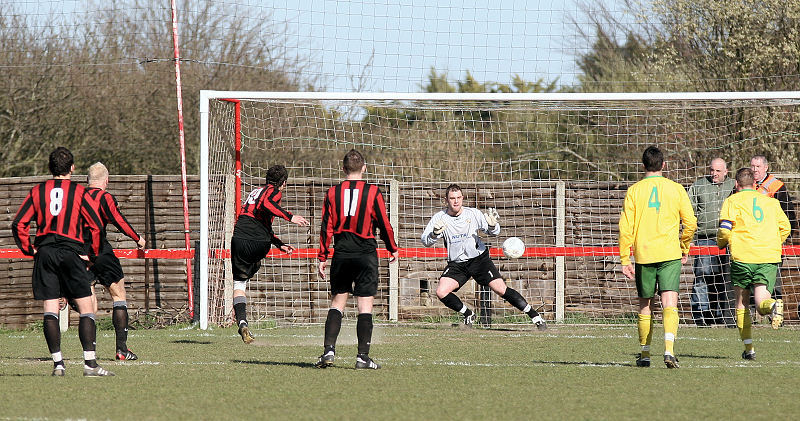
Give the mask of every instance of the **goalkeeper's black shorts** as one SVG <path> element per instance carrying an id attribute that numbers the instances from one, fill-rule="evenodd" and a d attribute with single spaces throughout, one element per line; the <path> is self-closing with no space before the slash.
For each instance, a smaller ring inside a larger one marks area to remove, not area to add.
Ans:
<path id="1" fill-rule="evenodd" d="M 440 277 L 446 277 L 451 278 L 457 281 L 460 289 L 472 276 L 479 285 L 488 285 L 492 280 L 501 278 L 501 274 L 493 262 L 489 254 L 488 247 L 481 255 L 463 262 L 450 261 Z"/>
<path id="2" fill-rule="evenodd" d="M 241 239 L 234 237 L 231 240 L 231 263 L 234 281 L 239 281 L 248 280 L 261 268 L 261 261 L 269 252 L 272 242 Z"/>

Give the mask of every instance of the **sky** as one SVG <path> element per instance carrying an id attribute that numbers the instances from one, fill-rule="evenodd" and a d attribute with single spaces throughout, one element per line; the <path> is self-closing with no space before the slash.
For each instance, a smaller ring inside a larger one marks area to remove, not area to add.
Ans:
<path id="1" fill-rule="evenodd" d="M 589 46 L 578 42 L 572 18 L 585 21 L 579 7 L 580 0 L 262 0 L 214 0 L 233 16 L 259 24 L 255 19 L 266 14 L 284 27 L 288 54 L 313 63 L 309 70 L 319 74 L 322 88 L 333 91 L 419 92 L 432 68 L 446 73 L 451 81 L 463 80 L 468 70 L 480 82 L 509 83 L 516 73 L 528 82 L 542 79 L 568 85 L 574 83 L 577 70 L 575 58 Z M 67 16 L 86 11 L 88 2 L 84 0 L 7 0 L 28 13 L 42 15 L 55 12 Z M 618 0 L 605 0 L 611 11 L 617 8 Z M 188 6 L 185 1 L 177 0 L 179 11 Z M 159 0 L 160 7 L 169 7 L 169 1 Z"/>
<path id="2" fill-rule="evenodd" d="M 577 0 L 496 0 L 492 1 L 470 0 L 374 0 L 352 1 L 330 0 L 266 0 L 257 2 L 271 7 L 274 19 L 288 23 L 290 46 L 322 64 L 322 71 L 330 81 L 331 90 L 400 91 L 419 91 L 431 69 L 447 72 L 450 79 L 463 80 L 467 70 L 479 81 L 508 83 L 516 73 L 529 81 L 558 79 L 561 84 L 573 84 L 577 70 L 575 56 L 583 50 L 577 47 L 576 31 L 569 17 L 581 18 Z M 366 78 L 344 76 L 360 74 L 366 70 Z"/>

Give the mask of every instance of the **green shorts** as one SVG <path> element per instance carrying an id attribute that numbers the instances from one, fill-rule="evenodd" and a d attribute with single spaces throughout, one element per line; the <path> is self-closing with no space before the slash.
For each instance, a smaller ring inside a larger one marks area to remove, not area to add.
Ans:
<path id="1" fill-rule="evenodd" d="M 682 266 L 681 259 L 672 260 L 647 264 L 635 264 L 635 277 L 638 297 L 643 298 L 650 298 L 654 297 L 657 286 L 659 292 L 668 291 L 679 291 L 680 278 Z"/>
<path id="2" fill-rule="evenodd" d="M 732 285 L 745 289 L 749 288 L 755 284 L 765 284 L 769 292 L 772 294 L 775 286 L 778 268 L 778 263 L 743 263 L 733 261 L 730 267 Z"/>

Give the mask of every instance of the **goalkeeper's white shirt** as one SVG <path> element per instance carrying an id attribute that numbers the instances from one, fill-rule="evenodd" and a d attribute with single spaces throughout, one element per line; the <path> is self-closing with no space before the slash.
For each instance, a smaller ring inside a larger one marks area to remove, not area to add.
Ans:
<path id="1" fill-rule="evenodd" d="M 424 231 L 421 238 L 422 243 L 427 247 L 433 246 L 439 238 L 443 237 L 448 253 L 448 261 L 463 262 L 481 255 L 487 249 L 478 234 L 479 229 L 496 237 L 500 232 L 500 224 L 490 228 L 483 213 L 477 209 L 468 207 L 462 207 L 462 212 L 457 216 L 451 216 L 444 210 L 438 212 L 431 218 Z M 445 229 L 441 236 L 432 236 L 433 228 L 441 219 L 445 224 Z"/>

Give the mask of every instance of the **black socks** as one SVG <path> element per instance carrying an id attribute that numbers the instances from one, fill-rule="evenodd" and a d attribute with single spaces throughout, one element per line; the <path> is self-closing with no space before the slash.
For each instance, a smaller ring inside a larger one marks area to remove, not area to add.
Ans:
<path id="1" fill-rule="evenodd" d="M 127 351 L 128 322 L 129 320 L 126 301 L 115 301 L 113 305 L 112 316 L 112 320 L 116 336 L 116 349 L 118 350 Z"/>
<path id="2" fill-rule="evenodd" d="M 439 300 L 444 304 L 444 305 L 456 312 L 460 312 L 464 305 L 462 301 L 454 294 L 452 292 Z"/>
<path id="3" fill-rule="evenodd" d="M 360 313 L 358 316 L 356 330 L 358 341 L 358 354 L 365 356 L 369 354 L 373 327 L 372 313 Z"/>
<path id="4" fill-rule="evenodd" d="M 534 317 L 539 314 L 530 307 L 526 300 L 515 290 L 509 287 L 507 287 L 506 291 L 502 298 L 503 298 L 513 306 L 523 312 L 529 315 L 530 318 Z"/>
<path id="5" fill-rule="evenodd" d="M 60 352 L 61 330 L 60 332 L 59 320 L 57 315 L 53 313 L 45 313 L 44 315 L 43 328 L 44 334 L 50 353 L 52 354 Z"/>
<path id="6" fill-rule="evenodd" d="M 94 355 L 96 347 L 96 326 L 94 313 L 80 314 L 78 330 L 80 340 L 84 353 L 84 361 L 87 366 L 93 368 L 97 367 L 96 359 Z M 88 358 L 87 355 L 91 355 Z"/>
<path id="7" fill-rule="evenodd" d="M 233 297 L 233 305 L 235 316 L 237 323 L 237 325 L 241 326 L 242 322 L 247 323 L 246 318 L 246 297 L 241 296 Z"/>
<path id="8" fill-rule="evenodd" d="M 343 315 L 337 308 L 330 308 L 325 322 L 324 339 L 325 351 L 327 352 L 329 346 L 332 350 L 335 347 L 337 338 L 340 331 Z"/>

